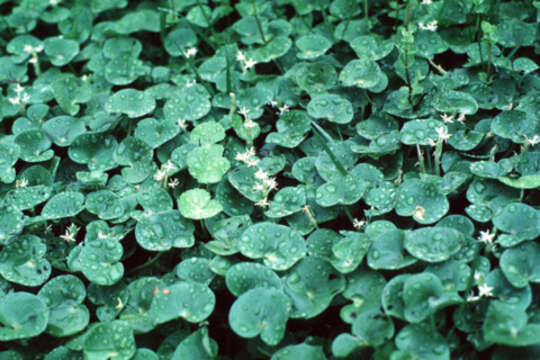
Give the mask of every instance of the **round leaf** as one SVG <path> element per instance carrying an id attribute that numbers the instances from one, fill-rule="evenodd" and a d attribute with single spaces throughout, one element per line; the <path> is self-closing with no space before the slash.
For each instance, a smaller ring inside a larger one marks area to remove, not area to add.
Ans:
<path id="1" fill-rule="evenodd" d="M 177 210 L 168 210 L 166 211 L 158 212 L 148 216 L 142 217 L 138 222 L 135 229 L 135 237 L 140 246 L 147 250 L 154 251 L 166 251 L 173 247 L 184 248 L 192 247 L 195 241 L 194 234 L 195 227 L 192 222 L 182 217 Z"/>
<path id="2" fill-rule="evenodd" d="M 244 338 L 253 338 L 260 335 L 263 342 L 271 346 L 278 344 L 284 336 L 286 324 L 290 307 L 290 303 L 288 297 L 279 290 L 272 288 L 261 288 L 259 287 L 248 291 L 241 295 L 232 305 L 229 312 L 229 323 L 233 331 L 238 335 Z"/>
<path id="3" fill-rule="evenodd" d="M 277 271 L 286 270 L 293 266 L 299 260 L 305 256 L 306 250 L 305 242 L 302 236 L 294 230 L 286 226 L 267 222 L 261 222 L 252 225 L 244 231 L 237 244 L 241 253 L 248 258 L 257 259 L 263 258 L 264 264 L 272 269 Z"/>
<path id="4" fill-rule="evenodd" d="M 315 118 L 326 118 L 328 121 L 340 124 L 345 124 L 350 122 L 353 117 L 353 108 L 351 103 L 347 99 L 335 94 L 323 94 L 315 97 L 308 103 L 307 110 L 309 115 Z"/>
<path id="5" fill-rule="evenodd" d="M 436 227 L 424 227 L 406 233 L 405 238 L 404 245 L 408 252 L 417 258 L 424 261 L 431 262 L 441 262 L 449 259 L 454 254 L 458 252 L 463 241 L 463 235 L 457 230 L 444 227 L 438 226 Z"/>
<path id="6" fill-rule="evenodd" d="M 178 208 L 180 212 L 185 218 L 199 220 L 209 218 L 216 215 L 224 209 L 217 200 L 211 199 L 210 193 L 206 190 L 197 188 L 186 191 L 179 196 L 178 203 Z"/>
<path id="7" fill-rule="evenodd" d="M 133 89 L 123 89 L 113 94 L 105 103 L 105 110 L 110 113 L 121 113 L 126 115 L 131 118 L 141 117 L 142 116 L 150 113 L 155 109 L 156 105 L 155 99 L 151 96 L 144 92 Z"/>
<path id="8" fill-rule="evenodd" d="M 49 317 L 49 311 L 43 300 L 39 297 L 33 294 L 25 292 L 12 292 L 0 298 L 0 318 L 2 319 L 0 329 L 0 341 L 7 341 L 35 337 L 45 331 Z"/>
<path id="9" fill-rule="evenodd" d="M 178 282 L 159 290 L 152 300 L 150 312 L 156 324 L 161 324 L 177 318 L 182 318 L 189 322 L 196 323 L 204 320 L 213 312 L 215 305 L 215 297 L 212 291 L 206 285 L 193 282 Z"/>

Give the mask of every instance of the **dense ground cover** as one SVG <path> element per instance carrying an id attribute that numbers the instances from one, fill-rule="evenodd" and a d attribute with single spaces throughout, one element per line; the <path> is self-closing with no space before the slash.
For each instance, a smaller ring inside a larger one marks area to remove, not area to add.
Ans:
<path id="1" fill-rule="evenodd" d="M 179 0 L 143 1 L 111 0 L 0 0 L 0 83 L 0 359 L 138 359 L 313 359 L 540 359 L 540 149 L 540 80 L 538 72 L 540 1 L 460 0 L 385 1 L 379 0 Z"/>

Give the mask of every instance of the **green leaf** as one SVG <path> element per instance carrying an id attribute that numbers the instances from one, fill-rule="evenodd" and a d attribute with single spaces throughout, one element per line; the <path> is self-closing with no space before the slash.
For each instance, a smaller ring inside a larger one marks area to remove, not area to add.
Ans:
<path id="1" fill-rule="evenodd" d="M 86 132 L 85 124 L 83 120 L 69 116 L 59 116 L 52 118 L 43 123 L 42 128 L 48 135 L 52 137 L 53 142 L 57 145 L 63 147 L 71 145 L 74 140 L 80 135 Z"/>
<path id="2" fill-rule="evenodd" d="M 270 360 L 293 360 L 300 359 L 321 360 L 325 360 L 327 359 L 324 353 L 322 345 L 311 345 L 304 343 L 300 344 L 287 346 L 279 350 L 273 354 Z"/>
<path id="3" fill-rule="evenodd" d="M 505 206 L 501 212 L 493 218 L 493 224 L 499 229 L 510 234 L 518 240 L 532 240 L 536 238 L 540 235 L 540 214 L 538 210 L 526 204 L 520 203 L 512 203 Z"/>
<path id="4" fill-rule="evenodd" d="M 195 227 L 192 222 L 181 216 L 179 211 L 175 210 L 167 210 L 152 214 L 148 216 L 143 216 L 137 223 L 135 230 L 135 236 L 137 241 L 142 248 L 151 251 L 167 251 L 173 247 L 180 248 L 187 248 L 193 246 L 195 241 L 194 234 Z"/>
<path id="5" fill-rule="evenodd" d="M 172 56 L 183 56 L 184 52 L 189 48 L 194 47 L 197 43 L 197 36 L 191 29 L 182 27 L 178 27 L 167 34 L 165 38 L 164 46 L 166 51 Z"/>
<path id="6" fill-rule="evenodd" d="M 344 86 L 356 86 L 364 89 L 368 89 L 377 85 L 381 71 L 377 63 L 366 58 L 361 58 L 359 59 L 350 61 L 343 69 L 340 74 L 339 77 L 340 82 L 342 82 Z"/>
<path id="7" fill-rule="evenodd" d="M 49 318 L 49 311 L 44 301 L 39 297 L 33 294 L 26 292 L 11 292 L 0 298 L 0 316 L 2 324 L 0 327 L 0 341 L 8 341 L 36 337 L 45 331 Z"/>
<path id="8" fill-rule="evenodd" d="M 217 200 L 211 199 L 211 196 L 209 192 L 203 189 L 197 188 L 198 189 L 193 189 L 183 192 L 178 199 L 178 208 L 180 212 L 185 218 L 199 220 L 209 218 L 216 215 L 224 209 Z"/>
<path id="9" fill-rule="evenodd" d="M 0 244 L 5 245 L 11 241 L 13 236 L 18 234 L 22 232 L 24 227 L 24 220 L 25 216 L 20 210 L 13 206 L 9 205 L 0 205 Z"/>
<path id="10" fill-rule="evenodd" d="M 82 193 L 73 191 L 65 191 L 55 195 L 46 203 L 41 212 L 41 216 L 48 219 L 56 219 L 75 216 L 83 210 L 85 197 Z"/>
<path id="11" fill-rule="evenodd" d="M 508 280 L 512 285 L 518 288 L 526 287 L 529 282 L 536 283 L 540 283 L 540 265 L 537 260 L 540 255 L 540 246 L 537 242 L 529 241 L 519 245 L 505 250 L 500 258 L 500 265 L 501 269 Z"/>
<path id="12" fill-rule="evenodd" d="M 163 111 L 166 118 L 176 121 L 180 119 L 191 121 L 197 120 L 205 116 L 211 110 L 211 105 L 207 91 L 201 84 L 196 84 L 190 87 L 186 87 L 180 91 L 177 95 L 167 101 L 164 106 Z"/>
<path id="13" fill-rule="evenodd" d="M 69 274 L 67 275 L 60 275 L 55 277 L 46 283 L 39 291 L 38 296 L 42 298 L 48 307 L 50 312 L 48 324 L 46 332 L 57 337 L 69 336 L 83 330 L 89 324 L 90 314 L 87 307 L 82 304 L 86 296 L 86 288 L 83 282 L 75 276 Z"/>
<path id="14" fill-rule="evenodd" d="M 252 289 L 261 287 L 266 288 L 271 288 L 282 289 L 283 285 L 280 279 L 275 272 L 268 267 L 262 264 L 249 262 L 241 262 L 230 267 L 227 271 L 225 278 L 227 288 L 233 295 L 237 297 Z"/>
<path id="15" fill-rule="evenodd" d="M 378 310 L 374 310 L 370 311 L 364 311 L 359 314 L 352 324 L 352 334 L 356 336 L 358 340 L 364 342 L 365 345 L 374 347 L 382 345 L 389 339 L 391 339 L 394 334 L 394 325 L 391 319 L 383 314 Z"/>
<path id="16" fill-rule="evenodd" d="M 286 226 L 267 222 L 260 222 L 247 228 L 239 239 L 237 243 L 238 248 L 244 256 L 254 259 L 258 259 L 262 258 L 264 264 L 274 270 L 280 271 L 289 269 L 299 260 L 305 256 L 306 250 L 305 242 L 302 236 L 292 229 Z"/>
<path id="17" fill-rule="evenodd" d="M 434 360 L 450 360 L 450 350 L 446 339 L 433 329 L 427 325 L 423 324 L 406 325 L 396 336 L 395 341 L 396 346 L 401 350 L 410 352 L 419 359 Z"/>
<path id="18" fill-rule="evenodd" d="M 171 359 L 174 360 L 210 360 L 216 358 L 218 351 L 218 343 L 208 336 L 208 331 L 206 327 L 202 327 L 184 339 L 178 346 L 174 352 Z"/>
<path id="19" fill-rule="evenodd" d="M 44 47 L 45 53 L 49 58 L 50 62 L 55 66 L 59 66 L 60 67 L 68 64 L 79 52 L 79 45 L 76 41 L 59 37 L 48 37 L 44 42 Z"/>
<path id="20" fill-rule="evenodd" d="M 91 240 L 92 241 L 85 241 L 85 245 L 78 255 L 78 260 L 81 270 L 87 279 L 91 282 L 99 285 L 108 286 L 112 285 L 120 281 L 124 274 L 124 266 L 120 261 L 123 254 L 123 249 L 121 243 L 114 239 L 105 237 Z"/>
<path id="21" fill-rule="evenodd" d="M 323 94 L 315 96 L 308 104 L 307 109 L 309 115 L 315 118 L 326 118 L 328 121 L 340 124 L 345 124 L 350 122 L 353 118 L 353 108 L 351 103 L 347 99 L 335 94 Z"/>
<path id="22" fill-rule="evenodd" d="M 416 262 L 416 258 L 409 255 L 405 252 L 404 244 L 405 238 L 405 233 L 401 230 L 396 229 L 384 232 L 375 237 L 374 237 L 372 245 L 368 253 L 367 262 L 370 268 L 375 269 L 387 269 L 391 270 L 398 269 L 408 266 Z"/>
<path id="23" fill-rule="evenodd" d="M 134 136 L 144 141 L 154 149 L 157 148 L 173 138 L 180 133 L 180 129 L 176 122 L 170 119 L 161 119 L 157 120 L 154 118 L 147 118 L 138 122 L 134 134 Z"/>
<path id="24" fill-rule="evenodd" d="M 208 143 L 192 150 L 187 156 L 187 164 L 190 175 L 194 177 L 199 183 L 204 184 L 216 183 L 220 181 L 230 168 L 230 162 L 223 156 L 224 147 L 221 145 Z"/>
<path id="25" fill-rule="evenodd" d="M 411 323 L 417 323 L 421 322 L 438 310 L 445 307 L 459 303 L 463 301 L 459 296 L 456 291 L 453 292 L 445 291 L 439 278 L 431 273 L 425 272 L 418 274 L 412 275 L 405 280 L 403 286 L 403 298 L 405 306 L 404 313 L 405 319 Z"/>
<path id="26" fill-rule="evenodd" d="M 314 257 L 305 257 L 296 265 L 291 269 L 284 280 L 284 293 L 290 297 L 292 302 L 292 309 L 289 318 L 303 318 L 308 319 L 316 316 L 326 310 L 333 298 L 345 289 L 345 278 L 327 262 L 322 259 Z"/>
<path id="27" fill-rule="evenodd" d="M 299 50 L 297 57 L 301 59 L 315 59 L 319 57 L 328 51 L 332 45 L 331 41 L 326 37 L 321 35 L 315 34 L 311 34 L 307 35 L 300 36 L 296 41 L 296 45 Z"/>
<path id="28" fill-rule="evenodd" d="M 234 302 L 229 311 L 229 323 L 233 331 L 238 335 L 244 338 L 253 338 L 259 335 L 264 343 L 272 346 L 278 344 L 283 338 L 290 308 L 290 302 L 287 296 L 279 290 L 272 288 L 263 288 L 259 287 L 250 290 L 244 293 Z"/>
<path id="29" fill-rule="evenodd" d="M 109 98 L 105 104 L 105 110 L 110 113 L 120 113 L 128 115 L 128 117 L 133 118 L 140 117 L 150 113 L 154 110 L 156 106 L 155 99 L 147 93 L 133 89 L 124 89 L 115 93 Z"/>
<path id="30" fill-rule="evenodd" d="M 537 344 L 540 333 L 540 326 L 534 323 L 529 325 L 527 322 L 528 318 L 525 311 L 514 306 L 497 301 L 491 301 L 482 328 L 485 339 L 494 343 L 512 346 L 527 346 Z"/>
<path id="31" fill-rule="evenodd" d="M 216 300 L 214 294 L 206 285 L 193 282 L 177 282 L 162 289 L 158 289 L 157 295 L 154 296 L 151 305 L 150 313 L 156 324 L 161 324 L 177 318 L 181 318 L 192 323 L 197 323 L 206 319 L 214 310 Z"/>
<path id="32" fill-rule="evenodd" d="M 85 358 L 89 360 L 107 359 L 116 360 L 127 360 L 132 358 L 136 351 L 135 339 L 132 331 L 127 324 L 116 319 L 115 321 L 94 323 L 82 336 L 82 348 Z"/>
<path id="33" fill-rule="evenodd" d="M 458 252 L 461 246 L 463 239 L 463 235 L 457 230 L 440 226 L 434 227 L 425 227 L 406 232 L 404 242 L 404 246 L 410 254 L 421 260 L 429 262 L 441 262 L 449 259 L 454 254 Z"/>
<path id="34" fill-rule="evenodd" d="M 46 246 L 40 238 L 34 235 L 26 234 L 17 238 L 17 240 L 5 245 L 0 252 L 0 273 L 6 280 L 26 286 L 32 287 L 41 285 L 47 280 L 51 273 L 51 266 L 49 262 L 45 257 L 46 251 Z"/>
<path id="35" fill-rule="evenodd" d="M 175 272 L 177 276 L 181 279 L 185 281 L 197 282 L 202 284 L 209 285 L 215 276 L 215 273 L 212 272 L 209 266 L 210 264 L 210 260 L 205 258 L 197 257 L 191 257 L 193 258 L 186 259 L 180 262 L 175 268 Z"/>
<path id="36" fill-rule="evenodd" d="M 445 195 L 441 193 L 436 183 L 429 181 L 423 181 L 419 179 L 413 178 L 404 181 L 398 188 L 398 198 L 395 209 L 396 213 L 401 216 L 413 216 L 414 220 L 421 224 L 430 224 L 434 223 L 443 217 L 449 211 L 449 203 Z"/>

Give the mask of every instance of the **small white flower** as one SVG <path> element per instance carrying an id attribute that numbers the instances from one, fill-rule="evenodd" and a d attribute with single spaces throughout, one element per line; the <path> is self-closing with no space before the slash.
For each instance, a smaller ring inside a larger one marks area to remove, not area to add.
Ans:
<path id="1" fill-rule="evenodd" d="M 264 198 L 255 203 L 255 206 L 264 207 L 270 206 L 269 205 L 269 203 L 267 198 Z"/>
<path id="2" fill-rule="evenodd" d="M 250 111 L 250 110 L 244 107 L 240 107 L 237 112 L 245 118 L 247 117 L 247 115 Z"/>
<path id="3" fill-rule="evenodd" d="M 196 55 L 198 51 L 197 48 L 193 47 L 190 48 L 189 48 L 184 52 L 184 56 L 187 58 L 189 58 Z"/>
<path id="4" fill-rule="evenodd" d="M 458 122 L 463 123 L 464 123 L 466 115 L 465 117 L 465 113 L 460 113 L 457 119 Z"/>
<path id="5" fill-rule="evenodd" d="M 264 184 L 262 183 L 256 182 L 254 186 L 252 188 L 253 191 L 261 191 L 261 192 L 265 190 Z"/>
<path id="6" fill-rule="evenodd" d="M 360 220 L 354 217 L 352 226 L 357 229 L 361 229 L 365 224 L 365 220 Z"/>
<path id="7" fill-rule="evenodd" d="M 183 119 L 179 119 L 177 122 L 178 126 L 184 130 L 186 129 L 186 121 Z"/>
<path id="8" fill-rule="evenodd" d="M 176 168 L 174 164 L 173 164 L 169 159 L 165 165 L 162 165 L 162 168 L 168 172 L 169 172 L 175 169 Z"/>
<path id="9" fill-rule="evenodd" d="M 439 140 L 444 141 L 448 140 L 451 136 L 451 134 L 448 134 L 447 129 L 444 127 L 437 127 L 439 128 L 435 128 L 435 130 L 437 133 L 439 137 Z"/>
<path id="10" fill-rule="evenodd" d="M 26 93 L 24 93 L 24 94 L 21 100 L 22 100 L 22 103 L 26 103 L 28 102 L 30 98 L 28 94 Z"/>
<path id="11" fill-rule="evenodd" d="M 49 4 L 52 6 L 54 6 L 60 3 L 62 1 L 60 0 L 49 0 Z"/>
<path id="12" fill-rule="evenodd" d="M 255 149 L 253 146 L 251 147 L 246 150 L 246 154 L 249 156 L 255 156 Z"/>
<path id="13" fill-rule="evenodd" d="M 428 5 L 432 4 L 432 0 L 422 0 L 422 5 Z"/>
<path id="14" fill-rule="evenodd" d="M 423 30 L 434 31 L 436 31 L 438 26 L 438 24 L 437 20 L 434 20 L 427 24 L 422 23 L 424 22 L 419 22 L 418 25 L 419 28 Z"/>
<path id="15" fill-rule="evenodd" d="M 20 180 L 16 180 L 15 186 L 17 187 L 15 188 L 22 188 L 27 186 L 29 182 L 28 181 L 26 178 L 21 178 Z"/>
<path id="16" fill-rule="evenodd" d="M 173 179 L 171 179 L 168 183 L 168 187 L 173 189 L 177 187 L 179 184 L 179 180 L 175 178 Z"/>
<path id="17" fill-rule="evenodd" d="M 238 49 L 236 56 L 236 60 L 240 62 L 244 62 L 246 59 L 245 55 L 239 50 Z"/>
<path id="18" fill-rule="evenodd" d="M 33 49 L 38 53 L 40 52 L 43 51 L 44 47 L 42 44 L 41 44 L 37 46 Z M 59 0 L 58 2 L 60 2 Z"/>
<path id="19" fill-rule="evenodd" d="M 186 84 L 186 88 L 189 88 L 197 84 L 198 83 L 194 80 L 190 81 L 189 79 Z"/>
<path id="20" fill-rule="evenodd" d="M 32 53 L 34 52 L 34 48 L 30 45 L 28 44 L 23 47 L 23 51 L 27 52 L 28 53 Z"/>
<path id="21" fill-rule="evenodd" d="M 254 158 L 249 158 L 246 162 L 246 164 L 248 167 L 252 167 L 257 165 L 260 161 L 259 159 Z"/>
<path id="22" fill-rule="evenodd" d="M 14 90 L 15 90 L 15 91 L 19 96 L 20 94 L 20 93 L 24 91 L 24 87 L 22 87 L 18 82 L 17 84 Z"/>
<path id="23" fill-rule="evenodd" d="M 71 224 L 66 230 L 64 235 L 60 235 L 60 238 L 64 239 L 66 241 L 71 242 L 75 242 L 75 237 L 79 230 L 79 229 L 75 224 L 71 223 Z"/>
<path id="24" fill-rule="evenodd" d="M 37 57 L 32 57 L 27 61 L 32 64 L 37 63 Z"/>
<path id="25" fill-rule="evenodd" d="M 476 239 L 482 243 L 489 244 L 487 243 L 492 244 L 495 236 L 494 232 L 492 235 L 489 230 L 489 229 L 486 231 L 480 231 L 480 237 Z"/>
<path id="26" fill-rule="evenodd" d="M 447 115 L 445 112 L 444 114 L 440 115 L 442 119 L 443 123 L 453 123 L 453 117 L 455 116 L 451 115 Z"/>
<path id="27" fill-rule="evenodd" d="M 480 298 L 479 296 L 475 296 L 471 293 L 467 298 L 467 302 L 471 302 L 479 300 Z"/>
<path id="28" fill-rule="evenodd" d="M 244 127 L 248 128 L 252 128 L 257 126 L 257 123 L 253 121 L 250 117 L 247 117 L 244 123 Z"/>
<path id="29" fill-rule="evenodd" d="M 244 71 L 246 71 L 250 69 L 256 65 L 257 64 L 255 60 L 251 59 L 246 59 L 244 65 Z"/>
<path id="30" fill-rule="evenodd" d="M 488 286 L 487 284 L 483 284 L 478 286 L 479 293 L 478 296 L 481 297 L 489 297 L 493 296 L 492 290 L 495 288 Z"/>
<path id="31" fill-rule="evenodd" d="M 525 139 L 525 144 L 528 145 L 534 146 L 539 143 L 540 143 L 540 136 L 535 134 L 532 138 L 528 138 L 528 136 L 526 135 L 524 135 Z"/>
<path id="32" fill-rule="evenodd" d="M 160 181 L 164 179 L 167 175 L 167 172 L 164 170 L 158 170 L 154 176 L 154 178 L 156 181 Z"/>
<path id="33" fill-rule="evenodd" d="M 282 107 L 278 108 L 279 112 L 280 115 L 284 114 L 286 112 L 290 109 L 288 105 L 286 104 L 285 103 Z"/>
<path id="34" fill-rule="evenodd" d="M 278 103 L 277 101 L 273 100 L 269 100 L 268 104 L 273 107 L 277 107 Z"/>
<path id="35" fill-rule="evenodd" d="M 277 190 L 278 186 L 278 184 L 275 178 L 269 178 L 263 180 L 265 186 L 270 190 Z"/>
<path id="36" fill-rule="evenodd" d="M 261 169 L 263 168 L 259 168 L 257 172 L 256 171 L 254 175 L 257 179 L 264 180 L 268 178 L 268 173 L 263 170 Z"/>
<path id="37" fill-rule="evenodd" d="M 8 100 L 9 100 L 11 104 L 15 105 L 16 104 L 20 104 L 20 98 L 18 97 L 14 97 L 12 98 L 8 98 Z"/>

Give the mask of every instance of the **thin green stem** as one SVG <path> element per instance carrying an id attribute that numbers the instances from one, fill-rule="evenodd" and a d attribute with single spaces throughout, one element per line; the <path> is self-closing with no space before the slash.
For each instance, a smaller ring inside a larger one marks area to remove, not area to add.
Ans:
<path id="1" fill-rule="evenodd" d="M 172 16 L 173 20 L 177 20 L 177 16 L 175 8 L 175 4 L 174 0 L 170 0 L 170 4 L 172 13 Z"/>
<path id="2" fill-rule="evenodd" d="M 419 165 L 422 173 L 425 173 L 425 163 L 423 153 L 420 147 L 421 146 L 417 144 L 416 146 L 418 161 L 419 159 Z"/>
<path id="3" fill-rule="evenodd" d="M 319 139 L 324 150 L 328 155 L 338 170 L 341 174 L 341 175 L 345 176 L 347 175 L 347 171 L 346 170 L 341 163 L 340 163 L 335 155 L 327 145 L 328 138 L 325 141 L 325 137 L 322 135 L 325 134 L 324 130 L 321 134 L 320 128 L 321 129 L 316 123 L 312 121 L 313 129 L 314 129 L 314 133 Z M 330 142 L 332 143 L 333 141 L 330 137 Z M 327 133 L 326 136 L 328 136 Z"/>
<path id="4" fill-rule="evenodd" d="M 436 175 L 440 176 L 441 172 L 440 171 L 440 165 L 442 153 L 443 146 L 443 142 L 442 141 L 438 141 L 436 145 L 436 148 L 434 152 L 435 169 Z"/>
<path id="5" fill-rule="evenodd" d="M 369 6 L 368 5 L 368 0 L 363 0 L 364 10 L 364 17 L 367 25 L 369 23 L 369 19 L 368 10 Z"/>
<path id="6" fill-rule="evenodd" d="M 258 29 L 260 33 L 261 37 L 263 43 L 266 44 L 266 40 L 262 26 L 262 25 L 258 16 L 255 0 L 251 0 L 252 4 L 254 15 Z"/>
<path id="7" fill-rule="evenodd" d="M 492 58 L 491 44 L 489 42 L 488 45 L 488 60 L 487 69 L 486 82 L 489 82 L 491 66 Z"/>
<path id="8" fill-rule="evenodd" d="M 127 274 L 131 274 L 140 270 L 151 266 L 159 260 L 159 258 L 166 252 L 159 252 L 159 253 L 143 264 L 131 269 L 127 272 Z"/>

